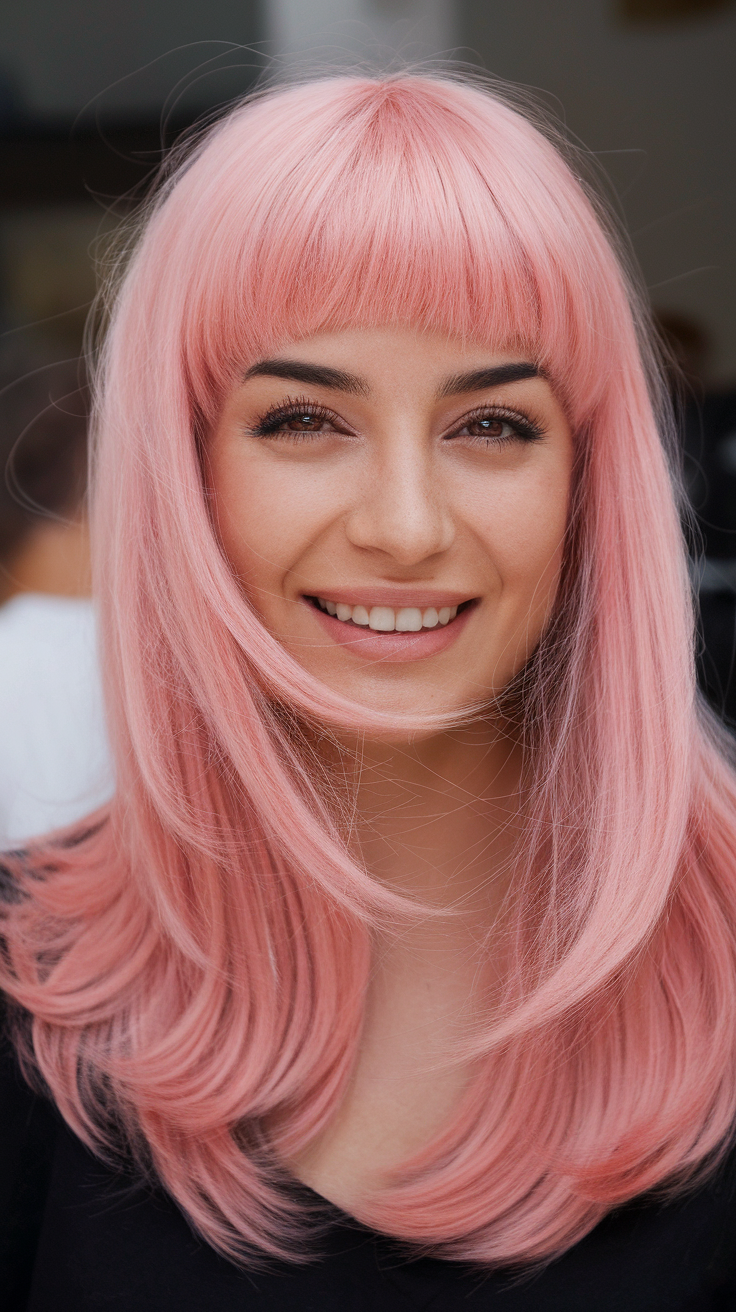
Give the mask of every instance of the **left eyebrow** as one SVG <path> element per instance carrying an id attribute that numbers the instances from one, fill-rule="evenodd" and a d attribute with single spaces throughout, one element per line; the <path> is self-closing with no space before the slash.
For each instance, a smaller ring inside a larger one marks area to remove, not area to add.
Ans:
<path id="1" fill-rule="evenodd" d="M 544 376 L 541 368 L 532 362 L 512 362 L 505 364 L 455 375 L 447 379 L 439 391 L 439 396 L 443 398 L 514 382 L 522 381 L 537 377 Z"/>

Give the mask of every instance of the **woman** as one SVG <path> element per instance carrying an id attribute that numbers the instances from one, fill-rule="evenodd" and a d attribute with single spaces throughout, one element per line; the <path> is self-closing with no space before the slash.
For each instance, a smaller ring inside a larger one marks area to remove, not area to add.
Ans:
<path id="1" fill-rule="evenodd" d="M 234 111 L 184 158 L 162 187 L 117 294 L 99 379 L 94 518 L 107 691 L 118 778 L 116 801 L 87 828 L 9 862 L 4 986 L 15 1006 L 24 1073 L 48 1091 L 66 1126 L 33 1104 L 52 1146 L 37 1150 L 43 1223 L 25 1220 L 31 1308 L 466 1306 L 516 1308 L 726 1307 L 735 1296 L 728 1146 L 735 1113 L 735 781 L 717 730 L 695 704 L 690 593 L 672 475 L 653 413 L 662 402 L 643 312 L 586 193 L 551 142 L 500 97 L 456 80 L 331 78 L 259 96 Z M 16 1084 L 19 1124 L 32 1115 Z"/>

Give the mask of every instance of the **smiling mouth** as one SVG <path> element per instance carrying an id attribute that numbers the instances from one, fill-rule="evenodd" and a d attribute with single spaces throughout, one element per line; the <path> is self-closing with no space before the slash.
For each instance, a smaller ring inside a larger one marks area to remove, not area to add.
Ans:
<path id="1" fill-rule="evenodd" d="M 475 598 L 454 606 L 434 607 L 407 607 L 395 608 L 381 605 L 368 608 L 359 604 L 353 605 L 315 596 L 305 596 L 306 600 L 315 608 L 349 626 L 378 633 L 416 633 L 446 627 L 468 608 L 476 604 Z"/>

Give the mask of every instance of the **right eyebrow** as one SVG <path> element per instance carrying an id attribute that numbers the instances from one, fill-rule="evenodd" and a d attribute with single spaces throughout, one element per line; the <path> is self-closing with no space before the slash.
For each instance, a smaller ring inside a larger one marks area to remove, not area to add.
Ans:
<path id="1" fill-rule="evenodd" d="M 366 381 L 359 376 L 335 368 L 285 359 L 267 359 L 258 362 L 248 369 L 245 375 L 245 379 L 257 376 L 267 376 L 319 386 L 352 394 L 367 396 L 370 390 Z"/>

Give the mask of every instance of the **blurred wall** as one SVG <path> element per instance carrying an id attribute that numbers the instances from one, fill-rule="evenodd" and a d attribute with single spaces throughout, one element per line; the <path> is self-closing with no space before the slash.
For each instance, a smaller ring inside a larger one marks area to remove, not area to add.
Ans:
<path id="1" fill-rule="evenodd" d="M 124 198 L 158 163 L 164 125 L 182 126 L 202 112 L 247 91 L 264 65 L 265 18 L 262 0 L 132 0 L 116 6 L 96 0 L 15 0 L 3 10 L 0 28 L 0 345 L 39 347 L 60 358 L 79 354 L 85 320 L 96 286 L 96 257 L 104 251 L 104 234 L 125 210 Z"/>
<path id="2" fill-rule="evenodd" d="M 459 39 L 455 0 L 266 0 L 266 19 L 271 51 L 279 56 L 309 57 L 318 51 L 325 57 L 341 62 L 350 61 L 351 57 L 372 60 L 388 67 L 396 54 L 409 60 L 451 54 Z"/>
<path id="3" fill-rule="evenodd" d="M 15 0 L 4 7 L 0 29 L 0 68 L 25 113 L 35 118 L 72 120 L 90 103 L 106 119 L 158 117 L 164 104 L 180 112 L 194 111 L 240 92 L 244 86 L 243 68 L 253 64 L 246 48 L 258 46 L 265 36 L 263 0 L 128 0 L 118 4 L 95 0 Z"/>
<path id="4" fill-rule="evenodd" d="M 615 0 L 509 0 L 458 0 L 458 25 L 467 49 L 461 53 L 500 77 L 538 88 L 555 97 L 570 129 L 596 153 L 615 184 L 653 302 L 659 308 L 683 312 L 702 322 L 714 340 L 710 371 L 715 380 L 736 380 L 736 6 L 667 23 L 635 23 L 625 20 Z"/>

